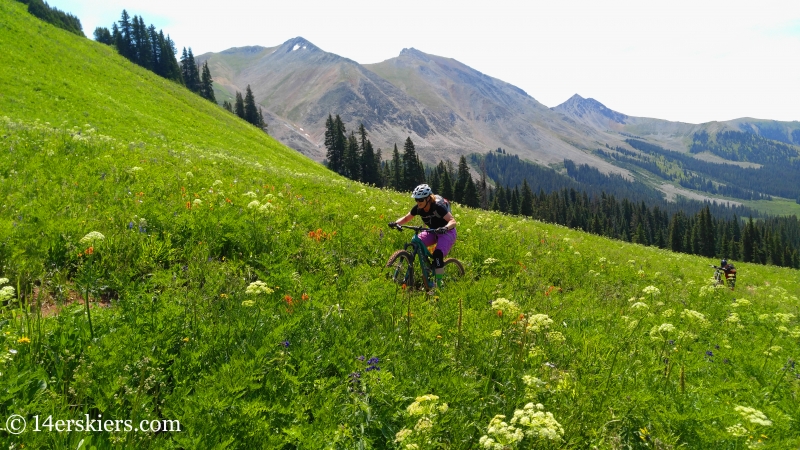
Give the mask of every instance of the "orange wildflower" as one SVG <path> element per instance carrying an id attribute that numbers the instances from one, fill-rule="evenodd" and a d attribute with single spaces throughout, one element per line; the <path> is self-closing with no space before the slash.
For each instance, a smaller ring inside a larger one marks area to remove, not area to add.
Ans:
<path id="1" fill-rule="evenodd" d="M 503 313 L 503 311 L 502 310 L 498 310 L 497 313 L 498 317 L 502 317 Z"/>
<path id="2" fill-rule="evenodd" d="M 85 252 L 85 254 L 89 255 L 93 254 L 94 251 L 93 246 L 90 246 Z"/>
<path id="3" fill-rule="evenodd" d="M 192 205 L 190 201 L 189 203 L 187 200 L 186 205 L 187 209 L 191 209 Z"/>
<path id="4" fill-rule="evenodd" d="M 301 297 L 302 300 L 305 301 L 309 300 L 310 296 L 307 293 L 303 293 Z"/>

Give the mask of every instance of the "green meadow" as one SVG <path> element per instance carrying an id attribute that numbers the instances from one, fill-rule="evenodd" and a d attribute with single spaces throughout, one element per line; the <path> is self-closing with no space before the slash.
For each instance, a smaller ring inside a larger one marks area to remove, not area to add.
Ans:
<path id="1" fill-rule="evenodd" d="M 114 448 L 422 449 L 633 448 L 800 448 L 800 284 L 797 270 L 735 262 L 739 273 L 735 290 L 714 286 L 712 260 L 597 237 L 560 226 L 453 205 L 460 235 L 451 255 L 464 263 L 467 277 L 432 293 L 393 284 L 384 265 L 389 256 L 412 238 L 385 226 L 411 208 L 410 194 L 372 188 L 339 177 L 217 106 L 121 58 L 110 48 L 59 30 L 28 15 L 20 2 L 0 0 L 0 423 L 0 445 L 10 448 L 97 449 Z"/>

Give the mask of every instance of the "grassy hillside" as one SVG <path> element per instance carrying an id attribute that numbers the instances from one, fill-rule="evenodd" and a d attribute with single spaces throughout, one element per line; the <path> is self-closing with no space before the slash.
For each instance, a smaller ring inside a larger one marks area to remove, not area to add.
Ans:
<path id="1" fill-rule="evenodd" d="M 464 261 L 468 277 L 431 295 L 394 285 L 385 278 L 384 260 L 411 237 L 384 226 L 410 208 L 408 194 L 377 190 L 344 180 L 206 101 L 123 60 L 110 49 L 36 21 L 16 1 L 0 0 L 0 298 L 0 425 L 0 445 L 12 448 L 590 448 L 797 448 L 800 444 L 799 305 L 798 271 L 740 263 L 736 291 L 711 287 L 709 260 L 599 238 L 561 227 L 454 206 L 460 238 L 451 255 Z M 77 420 L 129 420 L 131 428 L 172 426 L 172 432 L 132 432 L 125 421 L 79 432 Z M 14 413 L 27 419 L 27 431 L 15 435 L 19 422 Z M 79 299 L 89 296 L 92 308 L 86 309 Z"/>

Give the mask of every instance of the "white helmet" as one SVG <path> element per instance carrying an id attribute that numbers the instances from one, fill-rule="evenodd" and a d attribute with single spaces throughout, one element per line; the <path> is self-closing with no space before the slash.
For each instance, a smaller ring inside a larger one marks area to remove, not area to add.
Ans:
<path id="1" fill-rule="evenodd" d="M 429 185 L 425 184 L 421 184 L 414 189 L 412 193 L 412 198 L 417 199 L 422 199 L 427 197 L 432 194 L 432 190 Z"/>

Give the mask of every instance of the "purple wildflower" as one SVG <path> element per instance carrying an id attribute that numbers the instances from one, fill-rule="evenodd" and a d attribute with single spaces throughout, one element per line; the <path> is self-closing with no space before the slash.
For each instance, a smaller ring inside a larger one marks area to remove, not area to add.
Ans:
<path id="1" fill-rule="evenodd" d="M 367 364 L 371 365 L 375 365 L 379 362 L 379 358 L 375 357 L 371 357 L 367 362 Z"/>
<path id="2" fill-rule="evenodd" d="M 288 348 L 290 346 L 290 342 L 289 340 L 285 340 L 280 343 L 280 344 L 286 348 Z"/>

